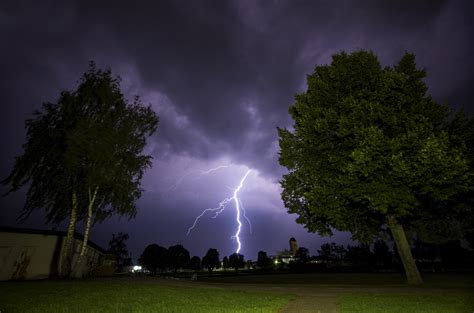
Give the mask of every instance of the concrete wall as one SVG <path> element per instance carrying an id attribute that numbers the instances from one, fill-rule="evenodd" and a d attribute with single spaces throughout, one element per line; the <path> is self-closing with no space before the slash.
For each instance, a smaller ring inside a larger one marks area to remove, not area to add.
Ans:
<path id="1" fill-rule="evenodd" d="M 17 279 L 39 279 L 46 278 L 53 274 L 56 274 L 57 268 L 58 257 L 60 253 L 61 241 L 61 237 L 51 235 L 19 233 L 0 232 L 0 280 Z"/>

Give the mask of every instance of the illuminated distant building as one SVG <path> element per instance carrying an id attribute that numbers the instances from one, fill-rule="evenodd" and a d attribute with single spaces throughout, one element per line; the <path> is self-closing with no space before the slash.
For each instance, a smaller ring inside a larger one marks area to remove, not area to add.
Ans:
<path id="1" fill-rule="evenodd" d="M 274 264 L 280 264 L 278 263 L 288 264 L 293 261 L 297 261 L 296 260 L 295 256 L 298 248 L 296 239 L 292 237 L 289 241 L 289 250 L 286 249 L 281 251 L 278 251 L 276 255 L 272 257 Z"/>
<path id="2" fill-rule="evenodd" d="M 298 249 L 297 242 L 295 238 L 293 236 L 289 241 L 290 251 L 293 257 L 294 256 L 295 256 Z"/>

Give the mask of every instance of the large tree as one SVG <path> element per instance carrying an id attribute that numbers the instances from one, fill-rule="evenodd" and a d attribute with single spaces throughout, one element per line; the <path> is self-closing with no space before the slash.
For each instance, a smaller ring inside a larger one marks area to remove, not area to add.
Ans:
<path id="1" fill-rule="evenodd" d="M 193 256 L 190 260 L 189 265 L 190 269 L 194 270 L 196 272 L 200 270 L 201 270 L 202 266 L 201 265 L 201 259 L 197 256 Z"/>
<path id="2" fill-rule="evenodd" d="M 282 198 L 289 212 L 298 214 L 297 222 L 303 224 L 310 231 L 326 235 L 331 234 L 333 229 L 350 231 L 354 239 L 364 242 L 371 242 L 388 228 L 391 232 L 401 257 L 409 284 L 421 284 L 422 280 L 410 251 L 409 242 L 411 235 L 427 223 L 441 221 L 436 215 L 440 212 L 453 220 L 459 217 L 460 206 L 445 207 L 457 195 L 468 193 L 472 188 L 472 174 L 466 142 L 466 138 L 451 130 L 453 126 L 447 106 L 437 104 L 427 93 L 427 88 L 423 80 L 426 75 L 425 71 L 416 67 L 414 55 L 406 53 L 396 66 L 383 68 L 372 52 L 358 51 L 351 54 L 341 53 L 334 55 L 331 64 L 316 67 L 313 73 L 307 77 L 307 91 L 295 96 L 295 104 L 288 110 L 295 122 L 293 130 L 279 129 L 280 143 L 280 163 L 290 171 L 281 180 L 283 189 Z M 429 232 L 448 231 L 451 223 L 437 223 L 437 228 L 431 227 Z M 473 208 L 461 207 L 464 212 Z"/>
<path id="3" fill-rule="evenodd" d="M 156 244 L 149 244 L 145 249 L 139 259 L 139 263 L 152 274 L 155 275 L 158 271 L 159 268 L 162 273 L 169 265 L 169 254 L 168 249 L 165 248 Z"/>
<path id="4" fill-rule="evenodd" d="M 71 265 L 72 241 L 76 225 L 79 220 L 84 219 L 84 238 L 75 268 L 78 276 L 81 272 L 92 222 L 100 222 L 114 214 L 131 218 L 135 216 L 137 209 L 134 201 L 141 196 L 140 182 L 145 169 L 151 165 L 151 156 L 142 153 L 146 143 L 146 138 L 156 130 L 158 118 L 150 107 L 144 107 L 136 96 L 131 104 L 125 98 L 120 89 L 120 78 L 112 76 L 111 70 L 99 70 L 92 61 L 89 70 L 83 75 L 76 90 L 62 92 L 57 103 L 44 103 L 41 111 L 36 111 L 34 117 L 26 121 L 27 136 L 23 155 L 17 157 L 12 173 L 2 182 L 11 187 L 9 191 L 16 191 L 26 184 L 28 188 L 26 202 L 20 220 L 25 220 L 34 209 L 43 209 L 46 214 L 46 221 L 56 223 L 69 219 L 67 233 L 60 271 L 63 276 L 70 274 L 73 269 Z"/>
<path id="5" fill-rule="evenodd" d="M 209 272 L 211 272 L 215 269 L 220 268 L 221 264 L 219 258 L 219 253 L 217 249 L 210 248 L 202 259 L 202 265 L 203 267 L 208 269 Z"/>
<path id="6" fill-rule="evenodd" d="M 190 260 L 190 255 L 187 249 L 185 249 L 182 245 L 178 244 L 178 245 L 171 246 L 168 248 L 169 262 L 170 267 L 173 269 L 175 274 L 176 274 L 177 270 L 180 269 L 186 268 L 189 264 Z"/>
<path id="7" fill-rule="evenodd" d="M 238 253 L 234 253 L 229 256 L 229 261 L 230 267 L 234 268 L 236 272 L 238 269 L 244 267 L 245 265 L 244 255 Z"/>

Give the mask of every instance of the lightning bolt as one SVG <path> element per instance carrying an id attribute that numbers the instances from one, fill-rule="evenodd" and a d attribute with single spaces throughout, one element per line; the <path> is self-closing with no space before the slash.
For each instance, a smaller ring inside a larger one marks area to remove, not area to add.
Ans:
<path id="1" fill-rule="evenodd" d="M 227 168 L 231 165 L 221 165 L 214 168 L 212 168 L 208 170 L 194 170 L 185 174 L 178 179 L 175 184 L 174 184 L 170 187 L 168 191 L 172 191 L 176 189 L 177 187 L 184 179 L 185 178 L 191 175 L 198 173 L 198 175 L 192 179 L 195 180 L 196 180 L 200 178 L 204 175 L 206 175 L 224 168 Z"/>
<path id="2" fill-rule="evenodd" d="M 187 236 L 194 229 L 198 222 L 200 218 L 204 216 L 208 212 L 212 212 L 215 214 L 211 218 L 216 218 L 219 214 L 223 212 L 229 203 L 234 202 L 236 210 L 236 221 L 238 226 L 235 234 L 231 238 L 235 239 L 237 243 L 237 248 L 235 252 L 238 253 L 241 249 L 241 241 L 239 236 L 241 231 L 242 226 L 241 217 L 241 210 L 242 212 L 242 216 L 246 219 L 249 224 L 251 230 L 251 224 L 245 213 L 245 208 L 241 205 L 241 201 L 238 197 L 238 193 L 242 188 L 246 179 L 251 172 L 251 170 L 247 170 L 246 174 L 242 178 L 238 186 L 234 189 L 233 196 L 229 198 L 226 198 L 219 203 L 217 207 L 213 208 L 208 208 L 204 210 L 198 215 L 194 221 L 193 225 L 188 229 Z"/>
<path id="3" fill-rule="evenodd" d="M 247 222 L 249 226 L 249 231 L 252 235 L 252 225 L 249 218 L 246 215 L 246 210 L 244 206 L 243 205 L 242 201 L 239 200 L 241 209 L 242 209 L 243 216 Z"/>

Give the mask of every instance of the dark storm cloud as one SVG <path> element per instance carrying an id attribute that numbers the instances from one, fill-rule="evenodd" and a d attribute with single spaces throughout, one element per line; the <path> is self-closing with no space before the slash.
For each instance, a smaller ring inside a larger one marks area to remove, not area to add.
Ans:
<path id="1" fill-rule="evenodd" d="M 9 87 L 6 83 L 3 95 L 20 93 L 19 88 L 31 89 L 28 104 L 38 106 L 40 99 L 52 97 L 60 87 L 71 87 L 89 59 L 95 59 L 101 64 L 116 68 L 121 63 L 128 63 L 136 67 L 145 90 L 158 90 L 168 98 L 178 113 L 189 120 L 188 129 L 199 132 L 210 141 L 192 140 L 187 129 L 178 129 L 163 119 L 163 133 L 157 132 L 157 138 L 175 153 L 185 153 L 204 158 L 215 158 L 215 152 L 231 155 L 237 160 L 270 171 L 275 170 L 274 161 L 270 166 L 267 159 L 259 160 L 259 156 L 275 152 L 271 144 L 276 138 L 275 126 L 288 126 L 290 122 L 286 112 L 294 93 L 302 91 L 306 74 L 310 73 L 316 64 L 329 62 L 331 54 L 341 50 L 373 49 L 385 64 L 393 64 L 405 50 L 417 52 L 420 63 L 435 72 L 450 73 L 465 64 L 471 53 L 467 10 L 462 11 L 462 5 L 438 1 L 399 2 L 355 1 L 340 3 L 305 1 L 160 1 L 147 3 L 105 2 L 94 3 L 82 1 L 5 7 L 2 11 L 5 38 L 11 48 L 3 51 L 3 60 L 9 60 L 3 73 L 2 81 L 11 81 L 13 71 L 17 74 Z M 451 90 L 470 78 L 472 71 L 465 71 L 454 86 L 447 86 L 444 77 L 428 79 L 439 91 L 433 90 L 445 101 Z M 452 53 L 456 58 L 439 60 L 438 53 Z M 251 146 L 245 145 L 249 140 L 253 141 Z"/>
<path id="2" fill-rule="evenodd" d="M 472 37 L 473 9 L 470 1 L 273 1 L 86 1 L 3 1 L 0 5 L 0 33 L 2 40 L 0 55 L 1 146 L 2 150 L 0 174 L 4 177 L 13 165 L 13 156 L 20 154 L 24 136 L 23 121 L 45 101 L 55 101 L 61 90 L 74 89 L 89 60 L 96 60 L 100 67 L 110 66 L 114 73 L 121 76 L 127 98 L 139 93 L 145 103 L 151 103 L 160 117 L 160 125 L 148 148 L 156 158 L 155 168 L 149 172 L 146 187 L 152 189 L 157 180 L 172 181 L 168 176 L 178 177 L 182 168 L 200 168 L 222 159 L 235 164 L 244 164 L 259 171 L 262 176 L 274 181 L 278 180 L 284 170 L 277 165 L 278 149 L 276 127 L 290 127 L 292 122 L 287 113 L 288 106 L 292 104 L 294 94 L 304 90 L 306 75 L 312 72 L 316 64 L 330 63 L 331 55 L 342 50 L 372 49 L 384 65 L 394 65 L 407 50 L 417 55 L 419 65 L 427 68 L 430 91 L 437 101 L 448 101 L 456 107 L 465 106 L 471 114 L 474 110 L 471 100 L 474 96 L 472 86 L 474 79 Z M 172 203 L 166 203 L 157 209 L 166 218 L 174 219 L 184 229 L 189 221 L 180 219 L 183 215 L 173 213 Z M 141 200 L 142 219 L 153 215 L 151 208 L 161 200 Z M 3 206 L 19 207 L 18 200 L 2 199 Z M 254 223 L 265 223 L 264 213 L 259 213 Z M 269 239 L 264 235 L 254 245 L 262 244 Z M 293 223 L 293 216 L 278 225 Z M 181 207 L 192 208 L 195 204 L 183 203 Z"/>

